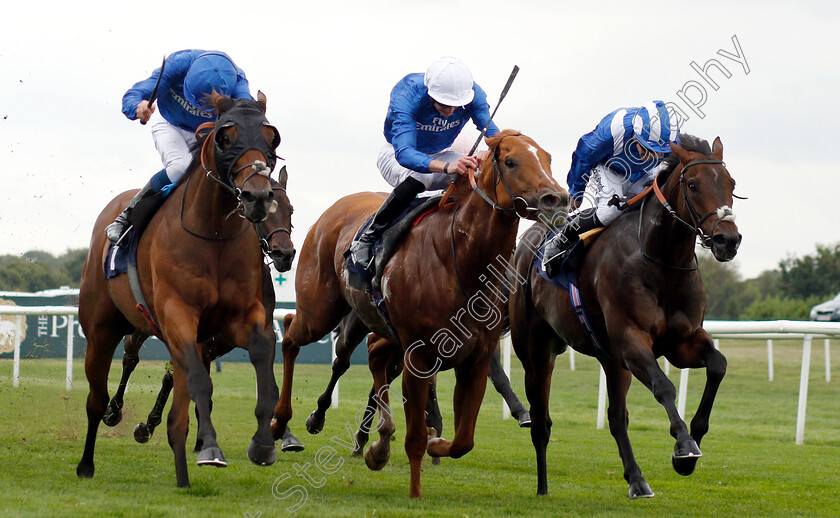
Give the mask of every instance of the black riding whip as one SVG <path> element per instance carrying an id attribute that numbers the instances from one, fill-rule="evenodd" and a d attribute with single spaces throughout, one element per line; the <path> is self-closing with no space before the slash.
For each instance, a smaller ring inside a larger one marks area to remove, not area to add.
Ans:
<path id="1" fill-rule="evenodd" d="M 160 83 L 163 76 L 166 60 L 166 55 L 164 55 L 160 69 L 160 73 L 150 97 L 148 101 L 148 105 L 151 106 L 155 100 L 157 96 Z M 141 120 L 141 124 L 144 125 L 147 123 Z"/>
<path id="2" fill-rule="evenodd" d="M 473 155 L 484 136 L 487 129 L 487 127 L 492 120 L 502 101 L 508 92 L 519 70 L 519 67 L 515 65 L 508 79 L 506 84 L 501 93 L 499 100 L 488 121 L 482 129 L 478 138 L 469 153 L 469 156 Z"/>

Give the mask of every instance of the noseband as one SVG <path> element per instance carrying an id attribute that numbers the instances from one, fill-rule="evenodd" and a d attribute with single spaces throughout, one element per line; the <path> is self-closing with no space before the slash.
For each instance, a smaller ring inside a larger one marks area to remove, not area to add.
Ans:
<path id="1" fill-rule="evenodd" d="M 254 226 L 257 232 L 259 238 L 261 249 L 264 255 L 272 263 L 275 261 L 271 257 L 271 251 L 269 241 L 274 234 L 281 232 L 283 232 L 291 236 L 291 228 L 279 227 L 274 229 L 267 234 L 263 234 L 260 224 L 255 223 Z M 272 191 L 278 191 L 286 193 L 286 189 L 278 186 L 279 187 L 272 187 Z"/>

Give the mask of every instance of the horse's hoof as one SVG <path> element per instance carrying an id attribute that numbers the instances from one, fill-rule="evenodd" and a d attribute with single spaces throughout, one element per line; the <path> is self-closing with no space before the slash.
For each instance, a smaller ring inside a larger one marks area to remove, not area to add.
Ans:
<path id="1" fill-rule="evenodd" d="M 317 410 L 312 412 L 308 418 L 307 418 L 305 423 L 307 430 L 310 434 L 317 434 L 322 431 L 325 421 L 325 415 L 323 414 L 318 415 L 319 413 Z"/>
<path id="2" fill-rule="evenodd" d="M 678 459 L 691 458 L 698 458 L 702 456 L 702 453 L 699 446 L 693 438 L 689 438 L 677 442 L 674 451 L 674 457 Z"/>
<path id="3" fill-rule="evenodd" d="M 517 418 L 519 427 L 524 428 L 531 428 L 531 421 L 530 412 L 526 411 Z"/>
<path id="4" fill-rule="evenodd" d="M 305 447 L 295 436 L 289 433 L 283 438 L 281 445 L 281 451 L 286 452 L 298 452 L 303 451 Z"/>
<path id="5" fill-rule="evenodd" d="M 440 465 L 441 461 L 440 457 L 432 457 L 432 465 Z"/>
<path id="6" fill-rule="evenodd" d="M 92 478 L 94 475 L 94 470 L 95 470 L 93 465 L 87 465 L 79 464 L 77 467 L 77 476 L 80 478 Z"/>
<path id="7" fill-rule="evenodd" d="M 363 456 L 363 448 L 360 447 L 353 450 L 349 455 L 351 457 L 359 457 Z"/>
<path id="8" fill-rule="evenodd" d="M 384 453 L 378 454 L 374 453 L 373 447 L 370 447 L 365 454 L 365 462 L 368 468 L 373 471 L 379 471 L 387 465 L 390 455 L 390 447 Z"/>
<path id="9" fill-rule="evenodd" d="M 641 480 L 641 481 L 631 484 L 629 488 L 629 495 L 628 495 L 630 499 L 645 498 L 651 498 L 655 496 L 653 492 L 648 484 L 645 480 Z"/>
<path id="10" fill-rule="evenodd" d="M 274 443 L 267 445 L 261 445 L 252 440 L 246 452 L 249 459 L 255 464 L 261 466 L 268 466 L 273 465 L 276 461 L 277 456 L 276 453 L 276 448 Z"/>
<path id="11" fill-rule="evenodd" d="M 197 460 L 197 464 L 201 466 L 208 465 L 219 467 L 226 467 L 227 463 L 221 450 L 219 447 L 207 447 L 199 453 Z"/>
<path id="12" fill-rule="evenodd" d="M 691 475 L 694 471 L 696 466 L 697 461 L 699 457 L 688 457 L 682 458 L 672 457 L 672 465 L 675 471 L 679 474 L 683 476 L 687 476 Z"/>
<path id="13" fill-rule="evenodd" d="M 110 427 L 116 426 L 120 422 L 122 418 L 122 413 L 121 409 L 113 409 L 111 405 L 109 405 L 102 419 L 103 423 Z"/>
<path id="14" fill-rule="evenodd" d="M 152 434 L 146 424 L 147 423 L 140 422 L 134 429 L 134 437 L 137 443 L 144 443 L 148 442 Z"/>

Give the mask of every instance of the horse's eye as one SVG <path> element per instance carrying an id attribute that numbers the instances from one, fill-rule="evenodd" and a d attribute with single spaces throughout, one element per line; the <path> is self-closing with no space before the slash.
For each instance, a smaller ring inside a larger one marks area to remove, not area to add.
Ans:
<path id="1" fill-rule="evenodd" d="M 510 158 L 506 158 L 504 162 L 505 167 L 511 169 L 509 168 L 513 168 L 516 166 L 516 162 L 512 159 Z"/>
<path id="2" fill-rule="evenodd" d="M 687 183 L 688 188 L 692 191 L 697 191 L 697 186 L 695 182 L 691 181 Z"/>

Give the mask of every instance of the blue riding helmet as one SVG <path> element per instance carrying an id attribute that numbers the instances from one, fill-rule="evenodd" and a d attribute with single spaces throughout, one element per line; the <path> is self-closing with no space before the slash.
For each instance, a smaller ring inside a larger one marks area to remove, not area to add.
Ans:
<path id="1" fill-rule="evenodd" d="M 639 143 L 650 151 L 661 153 L 671 153 L 670 142 L 678 142 L 679 134 L 679 128 L 676 113 L 669 113 L 663 101 L 656 100 L 641 106 L 633 118 L 633 125 L 634 135 Z"/>
<path id="2" fill-rule="evenodd" d="M 198 108 L 202 108 L 208 104 L 205 97 L 211 94 L 214 89 L 217 93 L 227 96 L 231 96 L 237 81 L 237 70 L 234 64 L 226 55 L 219 53 L 206 53 L 198 57 L 190 66 L 184 80 L 184 96 L 189 103 Z"/>

